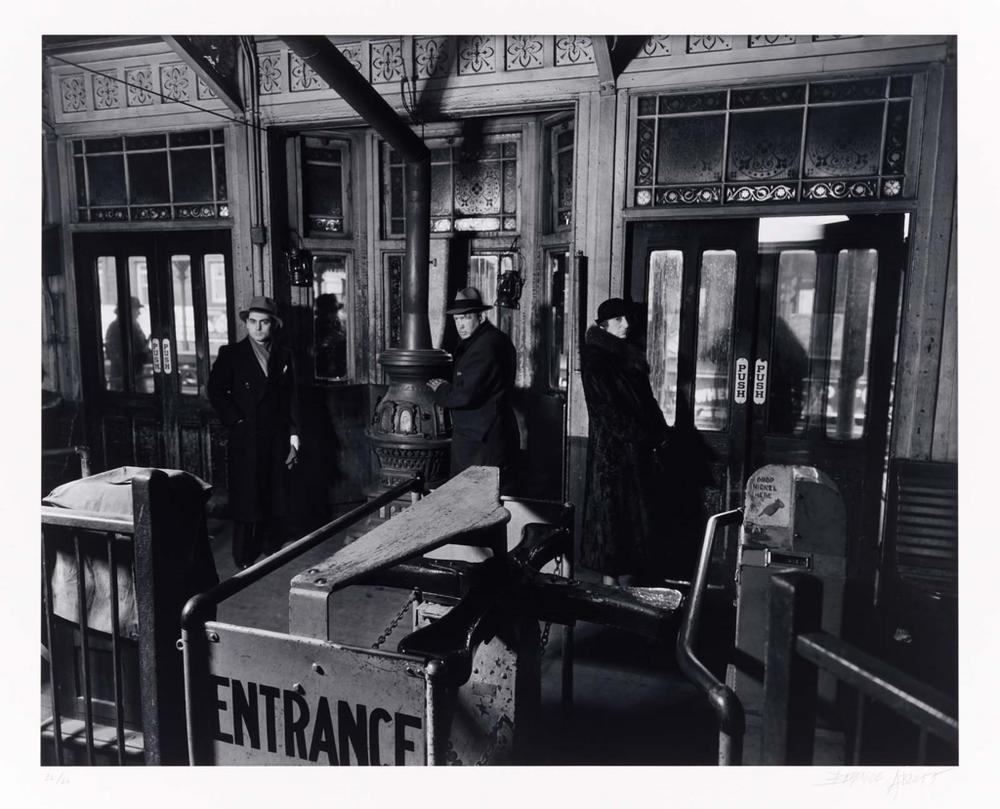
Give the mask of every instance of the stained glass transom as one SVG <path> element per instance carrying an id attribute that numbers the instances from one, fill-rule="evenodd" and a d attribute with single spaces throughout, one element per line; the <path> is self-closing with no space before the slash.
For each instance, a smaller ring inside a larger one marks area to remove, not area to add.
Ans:
<path id="1" fill-rule="evenodd" d="M 73 140 L 74 175 L 76 180 L 77 215 L 80 222 L 106 222 L 220 219 L 230 217 L 227 193 L 224 131 L 220 129 L 164 134 Z"/>
<path id="2" fill-rule="evenodd" d="M 772 86 L 641 96 L 636 99 L 630 207 L 654 207 L 905 198 L 913 194 L 907 171 L 912 98 L 922 85 L 920 76 L 902 75 Z"/>
<path id="3" fill-rule="evenodd" d="M 517 231 L 519 181 L 518 166 L 518 135 L 492 136 L 474 150 L 457 143 L 431 144 L 431 230 L 440 233 L 455 231 L 476 232 Z M 399 155 L 388 147 L 383 148 L 383 202 L 384 230 L 387 236 L 403 235 L 404 231 L 405 166 Z"/>

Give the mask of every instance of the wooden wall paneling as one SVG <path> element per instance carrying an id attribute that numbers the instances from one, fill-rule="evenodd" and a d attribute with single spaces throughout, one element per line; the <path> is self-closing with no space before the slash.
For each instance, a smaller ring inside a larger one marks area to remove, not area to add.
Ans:
<path id="1" fill-rule="evenodd" d="M 255 272 L 252 254 L 254 248 L 250 242 L 250 205 L 247 144 L 242 125 L 235 124 L 228 127 L 226 133 L 227 142 L 226 153 L 232 228 L 233 292 L 233 312 L 239 312 L 254 294 L 266 294 L 259 270 Z M 245 328 L 237 316 L 233 338 L 236 342 L 245 335 Z"/>
<path id="2" fill-rule="evenodd" d="M 937 406 L 942 334 L 951 242 L 956 181 L 956 120 L 955 109 L 956 87 L 954 67 L 933 66 L 930 71 L 924 131 L 924 147 L 921 162 L 920 192 L 917 209 L 911 223 L 911 247 L 901 328 L 892 444 L 894 456 L 916 460 L 928 460 L 931 456 L 934 428 L 934 414 Z"/>
<path id="3" fill-rule="evenodd" d="M 351 160 L 349 186 L 349 200 L 351 243 L 353 250 L 351 271 L 355 300 L 351 319 L 352 323 L 351 344 L 355 346 L 351 379 L 363 384 L 372 380 L 371 367 L 374 360 L 375 347 L 372 328 L 373 299 L 375 295 L 375 287 L 372 282 L 371 261 L 371 247 L 375 235 L 368 209 L 373 197 L 377 206 L 377 195 L 369 174 L 366 146 L 367 138 L 359 134 L 353 134 L 350 139 Z"/>
<path id="4" fill-rule="evenodd" d="M 82 365 L 80 347 L 76 278 L 77 269 L 74 264 L 73 235 L 68 223 L 74 222 L 74 207 L 73 168 L 70 143 L 62 141 L 55 151 L 61 193 L 59 199 L 59 216 L 63 226 L 60 233 L 63 265 L 62 284 L 63 288 L 65 317 L 63 341 L 58 347 L 60 377 L 58 381 L 58 390 L 66 398 L 72 400 L 82 400 Z M 87 414 L 84 406 L 81 415 L 86 423 Z"/>
<path id="5" fill-rule="evenodd" d="M 619 213 L 625 210 L 630 195 L 631 179 L 634 175 L 632 165 L 629 145 L 630 141 L 629 135 L 631 120 L 629 113 L 630 98 L 628 93 L 618 93 L 615 137 L 613 155 L 614 164 L 613 207 L 615 214 L 612 218 L 611 251 L 612 288 L 623 292 L 626 255 L 625 235 L 626 229 L 626 221 Z"/>
<path id="6" fill-rule="evenodd" d="M 202 426 L 198 423 L 189 424 L 181 422 L 178 426 L 180 445 L 180 468 L 202 478 L 207 479 L 203 455 L 201 438 L 202 434 Z"/>
<path id="7" fill-rule="evenodd" d="M 546 343 L 538 339 L 541 319 L 537 309 L 545 305 L 544 272 L 530 258 L 536 254 L 537 235 L 542 217 L 541 202 L 542 172 L 548 169 L 543 163 L 545 150 L 540 149 L 538 123 L 530 120 L 522 126 L 518 167 L 520 222 L 518 248 L 521 258 L 521 272 L 524 283 L 519 309 L 514 313 L 517 327 L 517 350 L 519 359 L 516 386 L 530 388 L 536 383 L 536 371 L 542 366 L 543 358 L 537 355 L 546 350 Z"/>
<path id="8" fill-rule="evenodd" d="M 370 351 L 367 360 L 367 382 L 383 381 L 377 360 L 378 356 L 385 347 L 386 332 L 385 319 L 387 308 L 384 291 L 382 262 L 380 220 L 381 188 L 379 182 L 380 176 L 378 138 L 374 131 L 368 130 L 363 140 L 364 163 L 363 170 L 368 191 L 364 196 L 365 204 L 356 208 L 364 218 L 369 238 L 365 240 L 366 274 L 369 289 L 368 304 L 368 328 Z"/>
<path id="9" fill-rule="evenodd" d="M 951 248 L 947 273 L 947 285 L 944 306 L 944 320 L 941 343 L 941 361 L 938 385 L 938 395 L 934 421 L 934 433 L 932 449 L 932 461 L 958 461 L 958 357 L 957 268 L 957 227 L 953 211 L 952 221 Z"/>

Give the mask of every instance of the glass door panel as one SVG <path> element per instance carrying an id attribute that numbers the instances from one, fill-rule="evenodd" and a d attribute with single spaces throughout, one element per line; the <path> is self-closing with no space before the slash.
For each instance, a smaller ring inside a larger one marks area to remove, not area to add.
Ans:
<path id="1" fill-rule="evenodd" d="M 218 354 L 219 348 L 229 342 L 229 311 L 225 257 L 218 253 L 209 253 L 204 256 L 204 277 L 209 367 L 213 364 Z"/>
<path id="2" fill-rule="evenodd" d="M 184 395 L 197 396 L 199 392 L 198 357 L 196 343 L 196 320 L 194 303 L 195 298 L 192 286 L 192 268 L 191 255 L 170 255 L 170 266 L 172 287 L 175 361 L 180 393 Z"/>
<path id="3" fill-rule="evenodd" d="M 128 263 L 129 323 L 123 328 L 130 338 L 125 341 L 126 352 L 131 370 L 132 389 L 137 393 L 153 394 L 155 388 L 153 354 L 150 348 L 149 337 L 152 331 L 149 282 L 147 259 L 146 255 L 129 255 Z"/>
<path id="4" fill-rule="evenodd" d="M 707 250 L 702 254 L 699 287 L 698 339 L 696 355 L 695 400 L 695 428 L 720 431 L 728 428 L 731 361 L 731 350 L 735 319 L 734 301 L 736 285 L 737 255 L 734 250 Z"/>
<path id="5" fill-rule="evenodd" d="M 779 255 L 776 288 L 776 307 L 771 340 L 770 381 L 767 428 L 770 433 L 788 435 L 802 435 L 810 422 L 815 423 L 821 418 L 825 395 L 826 359 L 817 351 L 825 351 L 816 335 L 824 320 L 816 314 L 817 296 L 817 255 L 813 250 L 784 250 Z"/>
<path id="6" fill-rule="evenodd" d="M 655 250 L 650 252 L 648 260 L 647 321 L 647 357 L 650 368 L 651 385 L 668 425 L 674 425 L 676 414 L 681 298 L 684 261 L 682 252 L 678 250 Z"/>
<path id="7" fill-rule="evenodd" d="M 121 335 L 122 325 L 118 319 L 118 288 L 115 256 L 98 256 L 96 260 L 98 307 L 100 315 L 101 353 L 104 390 L 123 392 L 125 388 L 123 372 L 125 365 L 124 342 Z"/>
<path id="8" fill-rule="evenodd" d="M 867 386 L 878 257 L 878 251 L 873 249 L 839 250 L 837 257 L 837 278 L 830 349 L 831 368 L 826 415 L 826 436 L 843 441 L 860 438 L 864 435 Z"/>

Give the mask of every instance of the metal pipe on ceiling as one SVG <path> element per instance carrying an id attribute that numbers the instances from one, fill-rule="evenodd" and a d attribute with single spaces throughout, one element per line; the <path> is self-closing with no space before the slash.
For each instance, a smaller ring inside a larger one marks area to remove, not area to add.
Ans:
<path id="1" fill-rule="evenodd" d="M 406 239 L 406 257 L 402 281 L 402 317 L 400 347 L 405 350 L 432 349 L 428 312 L 430 209 L 430 151 L 421 139 L 388 103 L 358 72 L 347 59 L 326 36 L 282 36 L 285 42 L 292 51 L 342 98 L 387 142 L 399 153 L 406 163 L 405 235 Z"/>

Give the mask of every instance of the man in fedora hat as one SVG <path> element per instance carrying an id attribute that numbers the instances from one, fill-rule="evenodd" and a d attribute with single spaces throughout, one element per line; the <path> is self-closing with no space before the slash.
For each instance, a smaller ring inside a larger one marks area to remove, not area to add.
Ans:
<path id="1" fill-rule="evenodd" d="M 208 391 L 211 404 L 228 431 L 228 463 L 229 507 L 234 522 L 233 559 L 239 569 L 250 566 L 262 552 L 269 554 L 279 549 L 284 541 L 283 522 L 288 506 L 289 472 L 297 462 L 300 444 L 298 432 L 299 416 L 292 351 L 274 339 L 282 324 L 274 299 L 258 296 L 238 315 L 246 325 L 248 336 L 234 345 L 221 346 L 209 378 Z"/>
<path id="2" fill-rule="evenodd" d="M 433 379 L 428 382 L 435 395 L 435 402 L 449 409 L 453 428 L 451 448 L 451 475 L 455 475 L 472 465 L 491 465 L 501 468 L 501 486 L 509 486 L 512 468 L 519 445 L 519 434 L 511 402 L 514 386 L 517 362 L 515 349 L 509 338 L 486 319 L 483 313 L 492 307 L 483 303 L 480 293 L 475 287 L 467 287 L 458 292 L 451 307 L 445 312 L 452 316 L 461 341 L 455 351 L 453 380 Z"/>
<path id="3" fill-rule="evenodd" d="M 149 348 L 148 339 L 138 321 L 143 304 L 137 297 L 131 296 L 127 313 L 121 313 L 122 306 L 115 307 L 115 318 L 109 325 L 105 334 L 105 354 L 109 363 L 109 375 L 107 382 L 109 390 L 124 390 L 124 376 L 123 371 L 126 361 L 123 351 L 123 345 L 130 345 L 132 375 L 136 390 L 142 390 L 142 380 L 146 364 L 151 362 L 151 352 Z M 123 327 L 126 332 L 125 343 L 123 339 Z"/>

